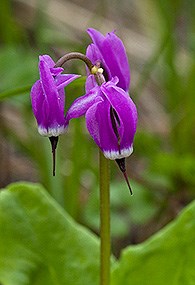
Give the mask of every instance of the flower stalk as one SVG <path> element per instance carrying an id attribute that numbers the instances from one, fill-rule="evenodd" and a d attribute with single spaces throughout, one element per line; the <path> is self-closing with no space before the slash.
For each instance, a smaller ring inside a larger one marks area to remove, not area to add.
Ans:
<path id="1" fill-rule="evenodd" d="M 111 247 L 110 224 L 110 180 L 109 165 L 109 161 L 104 155 L 100 149 L 99 152 L 99 171 L 100 179 L 99 183 L 100 195 L 100 241 L 101 239 L 100 248 L 100 285 L 110 285 L 110 263 Z M 105 79 L 103 75 L 103 69 L 95 66 L 89 71 L 95 76 L 96 81 L 99 86 L 105 82 Z"/>
<path id="2" fill-rule="evenodd" d="M 100 149 L 99 152 L 99 158 L 100 188 L 100 235 L 101 239 L 100 252 L 100 285 L 109 285 L 110 283 L 110 254 L 111 250 L 110 233 L 110 191 L 109 186 L 110 182 L 109 167 L 109 160 L 105 158 L 105 157 Z"/>
<path id="3" fill-rule="evenodd" d="M 68 61 L 74 59 L 79 59 L 85 62 L 85 63 L 90 71 L 93 69 L 93 65 L 94 66 L 89 58 L 83 54 L 78 52 L 73 52 L 66 54 L 59 59 L 56 63 L 54 68 L 61 67 Z"/>
<path id="4" fill-rule="evenodd" d="M 100 285 L 110 285 L 110 263 L 111 247 L 110 224 L 110 178 L 109 161 L 104 155 L 100 149 L 99 151 L 99 171 L 100 179 L 99 183 L 100 195 L 100 241 L 101 239 L 100 248 Z M 105 79 L 102 73 L 101 68 L 96 67 L 96 71 L 93 66 L 91 73 L 94 74 L 96 81 L 99 86 L 105 82 Z"/>

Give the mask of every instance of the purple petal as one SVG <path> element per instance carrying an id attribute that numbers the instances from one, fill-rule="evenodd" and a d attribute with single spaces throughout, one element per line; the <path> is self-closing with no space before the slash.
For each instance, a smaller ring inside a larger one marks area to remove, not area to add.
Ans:
<path id="1" fill-rule="evenodd" d="M 44 61 L 48 66 L 52 75 L 55 76 L 59 75 L 62 71 L 63 72 L 64 69 L 61 67 L 54 68 L 55 64 L 55 63 L 52 58 L 48 55 L 42 55 L 40 56 L 39 57 L 39 61 Z"/>
<path id="2" fill-rule="evenodd" d="M 100 130 L 101 124 L 99 116 L 98 110 L 101 109 L 101 106 L 104 106 L 104 102 L 100 101 L 92 105 L 87 111 L 85 116 L 86 118 L 86 125 L 89 132 L 92 137 L 97 145 L 101 148 L 102 147 L 101 140 Z"/>
<path id="3" fill-rule="evenodd" d="M 87 29 L 88 33 L 101 54 L 101 58 L 106 66 L 107 72 L 110 71 L 112 77 L 116 76 L 120 79 L 119 80 L 118 86 L 125 90 L 126 91 L 128 91 L 130 82 L 130 70 L 126 53 L 125 48 L 121 40 L 116 36 L 114 32 L 110 33 L 108 33 L 105 38 L 101 33 L 100 33 L 94 29 Z M 108 79 L 112 79 L 110 77 L 110 75 Z"/>
<path id="4" fill-rule="evenodd" d="M 108 82 L 101 86 L 101 90 L 107 98 L 114 109 L 118 112 L 121 117 L 123 122 L 126 122 L 125 118 L 127 118 L 131 124 L 130 124 L 133 132 L 137 131 L 136 130 L 137 120 L 137 111 L 136 107 L 134 103 L 127 92 L 126 92 L 121 88 L 117 86 L 111 82 Z"/>
<path id="5" fill-rule="evenodd" d="M 32 106 L 33 112 L 37 121 L 39 133 L 44 136 L 57 136 L 62 133 L 64 132 L 64 119 L 63 119 L 60 125 L 60 122 L 61 118 L 59 118 L 59 114 L 63 114 L 63 108 L 60 113 L 58 109 L 58 117 L 53 119 L 51 110 L 51 106 L 49 106 L 46 96 L 44 95 L 40 80 L 38 80 L 33 86 L 31 90 L 31 96 Z"/>
<path id="6" fill-rule="evenodd" d="M 39 80 L 35 82 L 31 89 L 31 94 L 30 92 L 31 97 L 32 107 L 33 112 L 37 120 L 38 124 L 40 124 L 42 119 L 42 115 L 40 111 L 40 106 L 42 106 L 45 99 L 41 85 L 40 80 Z"/>
<path id="7" fill-rule="evenodd" d="M 120 124 L 123 125 L 124 131 L 123 135 L 121 138 L 120 146 L 121 150 L 124 149 L 129 149 L 132 147 L 134 136 L 136 131 L 137 119 L 137 112 L 135 104 L 133 102 L 126 92 L 122 89 L 112 84 L 109 85 L 107 82 L 107 87 L 105 83 L 105 85 L 101 87 L 101 89 L 104 94 L 109 101 L 111 105 L 116 112 L 120 121 Z"/>
<path id="8" fill-rule="evenodd" d="M 63 68 L 54 68 L 55 63 L 48 55 L 44 55 L 39 57 L 39 65 L 40 79 L 33 86 L 31 90 L 31 96 L 33 112 L 37 120 L 39 133 L 46 136 L 57 136 L 65 131 L 64 104 L 65 106 L 65 94 L 64 87 L 70 83 L 75 79 L 79 77 L 79 75 L 69 74 L 60 74 L 63 70 Z"/>
<path id="9" fill-rule="evenodd" d="M 112 76 L 111 75 L 109 68 L 106 63 L 103 56 L 98 48 L 95 44 L 90 44 L 87 49 L 86 54 L 87 57 L 91 60 L 94 65 L 99 64 L 100 64 L 100 67 L 102 67 L 104 71 L 103 75 L 104 75 L 106 81 L 110 80 Z"/>
<path id="10" fill-rule="evenodd" d="M 58 68 L 50 68 L 50 73 L 51 71 L 52 76 L 56 76 L 63 72 L 65 70 L 61 67 L 56 67 Z"/>
<path id="11" fill-rule="evenodd" d="M 106 99 L 105 101 L 99 102 L 91 106 L 86 113 L 86 120 L 87 128 L 90 134 L 96 143 L 107 157 L 110 159 L 114 159 L 116 158 L 111 155 L 111 153 L 115 153 L 115 157 L 118 153 L 118 140 L 113 130 L 111 121 L 110 116 L 110 105 L 109 103 Z"/>
<path id="12" fill-rule="evenodd" d="M 93 64 L 95 64 L 100 61 L 100 63 L 103 59 L 101 54 L 98 48 L 95 44 L 90 44 L 87 48 L 86 52 L 86 56 L 91 60 Z"/>
<path id="13" fill-rule="evenodd" d="M 94 75 L 90 74 L 87 78 L 86 80 L 85 87 L 86 93 L 89 93 L 96 85 L 97 87 L 97 83 L 95 79 Z"/>
<path id="14" fill-rule="evenodd" d="M 42 55 L 40 56 L 39 57 L 39 61 L 43 61 L 47 64 L 49 68 L 53 68 L 55 65 L 55 63 L 52 58 L 48 55 Z"/>
<path id="15" fill-rule="evenodd" d="M 41 59 L 39 63 L 40 77 L 40 84 L 39 89 L 42 89 L 42 96 L 38 95 L 36 96 L 37 104 L 36 104 L 38 112 L 37 116 L 36 116 L 39 127 L 39 132 L 43 135 L 54 136 L 58 135 L 63 132 L 64 126 L 64 96 L 61 95 L 63 91 L 59 93 L 55 84 L 54 78 L 52 76 L 48 65 Z M 40 101 L 39 97 L 42 98 L 44 94 L 44 100 Z M 35 91 L 33 94 L 35 97 Z M 41 90 L 40 92 L 37 94 L 40 94 Z"/>
<path id="16" fill-rule="evenodd" d="M 77 118 L 83 116 L 90 107 L 95 103 L 100 100 L 102 100 L 103 99 L 99 96 L 98 95 L 100 91 L 99 86 L 98 86 L 94 88 L 89 93 L 80 97 L 75 100 L 67 112 L 66 119 L 67 122 L 73 118 Z"/>
<path id="17" fill-rule="evenodd" d="M 109 66 L 112 76 L 116 76 L 120 79 L 119 80 L 118 86 L 127 91 L 129 90 L 130 80 L 130 70 L 128 60 L 126 53 L 125 48 L 121 40 L 112 32 L 107 35 L 102 48 L 104 52 L 104 58 L 107 65 Z"/>
<path id="18" fill-rule="evenodd" d="M 66 86 L 79 77 L 80 77 L 80 75 L 70 74 L 60 74 L 62 75 L 58 75 L 55 80 L 55 84 L 56 84 L 58 90 L 65 87 Z"/>
<path id="19" fill-rule="evenodd" d="M 43 90 L 44 93 L 48 100 L 49 104 L 53 105 L 57 105 L 58 103 L 58 94 L 55 82 L 53 76 L 52 76 L 49 68 L 47 64 L 42 60 L 41 59 L 39 63 L 40 79 Z"/>
<path id="20" fill-rule="evenodd" d="M 117 76 L 113 77 L 110 81 L 105 84 L 108 85 L 111 83 L 115 85 L 117 85 L 119 81 L 119 80 Z"/>
<path id="21" fill-rule="evenodd" d="M 64 74 L 57 76 L 55 80 L 56 86 L 58 93 L 58 100 L 59 108 L 63 114 L 64 117 L 65 98 L 65 92 L 64 87 L 66 86 L 74 80 L 81 76 L 80 75 L 68 74 Z"/>
<path id="22" fill-rule="evenodd" d="M 92 28 L 88 28 L 87 31 L 87 32 L 91 38 L 95 45 L 97 45 L 98 48 L 101 47 L 105 39 L 105 36 L 104 36 L 98 31 Z"/>
<path id="23" fill-rule="evenodd" d="M 86 117 L 87 127 L 89 132 L 96 143 L 101 149 L 106 157 L 110 159 L 117 159 L 128 156 L 132 153 L 133 139 L 136 131 L 137 115 L 136 108 L 133 102 L 124 90 L 120 88 L 109 82 L 105 84 L 100 87 L 104 95 L 105 100 L 97 103 L 90 107 L 86 113 Z M 114 109 L 115 119 L 116 119 L 115 126 L 113 126 L 113 119 L 111 115 L 112 108 Z"/>
<path id="24" fill-rule="evenodd" d="M 65 100 L 65 92 L 64 88 L 62 88 L 58 90 L 58 113 L 59 111 L 61 115 L 62 113 L 63 119 L 63 123 L 64 121 L 64 116 Z M 58 116 L 59 115 L 56 115 L 56 119 Z M 62 121 L 61 122 L 62 124 Z"/>

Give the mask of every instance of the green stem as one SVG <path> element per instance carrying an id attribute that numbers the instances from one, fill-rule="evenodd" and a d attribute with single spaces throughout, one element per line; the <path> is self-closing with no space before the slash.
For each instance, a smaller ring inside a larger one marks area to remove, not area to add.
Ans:
<path id="1" fill-rule="evenodd" d="M 109 163 L 108 159 L 106 159 L 101 151 L 99 151 L 100 167 L 100 231 L 101 241 L 100 268 L 100 285 L 109 285 L 110 283 L 110 255 L 111 249 L 110 251 L 111 246 L 110 239 L 110 204 L 109 175 Z"/>

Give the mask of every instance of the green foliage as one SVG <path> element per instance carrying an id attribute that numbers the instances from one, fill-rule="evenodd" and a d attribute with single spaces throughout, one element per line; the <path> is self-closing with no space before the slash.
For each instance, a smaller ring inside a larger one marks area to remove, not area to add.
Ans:
<path id="1" fill-rule="evenodd" d="M 4 285 L 40 285 L 51 284 L 84 285 L 98 284 L 99 266 L 99 243 L 97 238 L 87 230 L 76 223 L 49 195 L 40 185 L 27 183 L 15 183 L 0 191 L 0 282 Z M 127 247 L 123 250 L 120 260 L 113 263 L 112 280 L 111 285 L 119 285 L 124 284 L 135 285 L 139 284 L 148 285 L 164 284 L 171 285 L 192 285 L 195 281 L 195 273 L 194 269 L 195 251 L 194 243 L 195 237 L 195 202 L 193 202 L 181 212 L 178 218 L 145 242 L 141 244 Z"/>
<path id="2" fill-rule="evenodd" d="M 139 284 L 146 285 L 165 285 L 163 284 L 172 285 L 193 285 L 195 282 L 195 273 L 194 269 L 195 251 L 194 243 L 195 239 L 195 202 L 192 202 L 180 215 L 178 218 L 145 242 L 136 246 L 130 246 L 123 250 L 120 260 L 115 266 L 112 277 L 111 285 L 119 285 L 123 284 L 130 285 L 135 285 Z"/>
<path id="3" fill-rule="evenodd" d="M 98 284 L 99 256 L 99 244 L 97 238 L 85 229 L 74 222 L 47 193 L 40 185 L 25 183 L 10 185 L 6 190 L 2 190 L 0 194 L 0 283 L 7 285 L 19 285 L 30 284 L 35 285 L 66 284 L 77 285 L 90 284 Z"/>

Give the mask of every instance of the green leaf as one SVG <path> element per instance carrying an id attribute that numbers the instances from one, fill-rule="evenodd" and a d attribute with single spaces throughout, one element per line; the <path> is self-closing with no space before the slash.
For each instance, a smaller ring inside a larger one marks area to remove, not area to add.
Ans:
<path id="1" fill-rule="evenodd" d="M 111 285 L 119 285 L 123 284 L 128 285 L 136 285 L 140 284 L 145 285 L 165 285 L 163 284 L 172 285 L 191 285 L 195 284 L 195 272 L 194 268 L 195 256 L 195 202 L 192 202 L 189 206 L 184 209 L 177 219 L 172 222 L 167 226 L 145 242 L 136 246 L 130 246 L 123 251 L 120 259 L 113 272 Z"/>
<path id="2" fill-rule="evenodd" d="M 4 285 L 42 285 L 58 284 L 77 285 L 98 284 L 99 266 L 99 243 L 97 238 L 82 227 L 75 223 L 47 193 L 40 185 L 27 183 L 15 183 L 0 192 L 0 282 Z"/>

